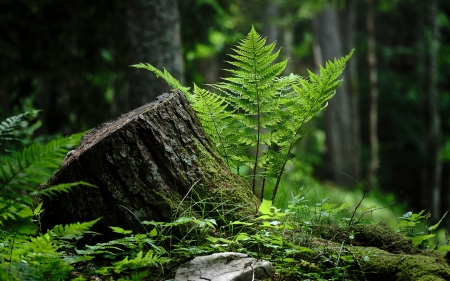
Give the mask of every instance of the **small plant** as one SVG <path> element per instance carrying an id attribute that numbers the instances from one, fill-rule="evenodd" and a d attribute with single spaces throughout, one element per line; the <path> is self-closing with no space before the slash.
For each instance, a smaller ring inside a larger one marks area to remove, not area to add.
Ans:
<path id="1" fill-rule="evenodd" d="M 414 246 L 419 246 L 425 249 L 434 249 L 434 245 L 429 245 L 429 240 L 436 235 L 431 232 L 437 229 L 437 228 L 448 213 L 448 210 L 437 223 L 432 226 L 428 227 L 427 222 L 431 215 L 428 213 L 424 215 L 425 210 L 423 210 L 417 214 L 410 212 L 406 212 L 401 218 L 400 216 L 401 221 L 397 226 L 399 227 L 399 231 L 412 238 L 412 242 Z M 419 226 L 423 229 L 418 229 Z"/>
<path id="2" fill-rule="evenodd" d="M 0 145 L 2 148 L 0 151 L 0 155 L 6 152 L 10 152 L 6 147 L 6 145 L 14 142 L 18 142 L 24 144 L 28 144 L 32 134 L 40 125 L 40 120 L 31 126 L 31 122 L 35 119 L 40 111 L 38 110 L 32 110 L 8 118 L 0 123 Z"/>
<path id="3" fill-rule="evenodd" d="M 198 115 L 207 133 L 228 165 L 239 174 L 243 166 L 251 169 L 250 179 L 253 192 L 255 195 L 259 184 L 261 202 L 264 198 L 266 182 L 270 181 L 273 187 L 270 201 L 274 200 L 281 182 L 286 165 L 294 156 L 292 152 L 306 132 L 305 125 L 315 114 L 325 109 L 328 101 L 343 81 L 338 79 L 352 53 L 333 62 L 328 61 L 325 67 L 321 67 L 319 75 L 309 72 L 309 77 L 301 77 L 296 75 L 280 76 L 287 64 L 287 60 L 275 63 L 280 51 L 274 52 L 275 43 L 266 45 L 266 40 L 252 28 L 246 38 L 237 44 L 229 62 L 234 68 L 226 70 L 232 75 L 211 86 L 217 93 L 199 87 L 195 84 L 192 92 L 181 84 L 166 71 L 162 72 L 151 65 L 142 63 L 132 67 L 143 68 L 151 71 L 168 82 L 170 86 L 183 92 L 191 103 Z"/>

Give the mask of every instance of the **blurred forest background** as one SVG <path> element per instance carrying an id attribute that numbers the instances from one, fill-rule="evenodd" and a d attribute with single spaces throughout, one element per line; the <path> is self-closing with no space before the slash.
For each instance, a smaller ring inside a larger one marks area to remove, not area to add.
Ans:
<path id="1" fill-rule="evenodd" d="M 158 80 L 149 72 L 128 67 L 132 64 L 147 62 L 159 68 L 164 67 L 186 85 L 214 83 L 224 74 L 222 69 L 230 67 L 225 61 L 232 45 L 245 36 L 252 26 L 270 42 L 277 41 L 277 46 L 282 47 L 281 56 L 290 60 L 285 74 L 307 75 L 307 69 L 315 71 L 328 60 L 348 54 L 354 48 L 355 52 L 346 69 L 344 82 L 324 113 L 311 122 L 311 129 L 298 151 L 299 158 L 291 168 L 301 179 L 292 185 L 303 186 L 307 177 L 341 188 L 366 186 L 374 178 L 374 188 L 394 195 L 397 199 L 408 203 L 413 212 L 429 209 L 434 220 L 438 219 L 450 206 L 450 84 L 448 77 L 450 61 L 450 0 L 219 0 L 0 0 L 0 120 L 30 109 L 43 109 L 39 116 L 41 125 L 36 134 L 48 136 L 65 135 L 89 129 L 152 100 L 161 93 L 170 90 L 163 80 Z"/>

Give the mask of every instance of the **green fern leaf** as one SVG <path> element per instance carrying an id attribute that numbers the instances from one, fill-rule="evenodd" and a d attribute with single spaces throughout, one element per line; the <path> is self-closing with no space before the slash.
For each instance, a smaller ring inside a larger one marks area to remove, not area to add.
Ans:
<path id="1" fill-rule="evenodd" d="M 278 126 L 277 130 L 281 139 L 286 140 L 277 144 L 280 146 L 280 158 L 273 162 L 276 168 L 270 171 L 277 174 L 277 178 L 271 199 L 273 200 L 277 192 L 286 163 L 289 161 L 292 150 L 304 136 L 305 131 L 304 126 L 313 116 L 326 107 L 326 102 L 331 99 L 342 82 L 342 80 L 337 80 L 342 73 L 348 60 L 349 60 L 353 53 L 353 51 L 348 55 L 340 59 L 336 59 L 332 62 L 328 61 L 325 68 L 320 66 L 320 76 L 309 71 L 309 80 L 301 77 L 298 78 L 296 83 L 293 87 L 295 94 L 284 98 L 283 102 L 287 110 L 284 116 L 284 122 Z"/>
<path id="2" fill-rule="evenodd" d="M 293 84 L 295 76 L 289 76 L 281 80 L 279 76 L 286 67 L 287 60 L 278 63 L 274 63 L 281 50 L 274 52 L 275 42 L 265 46 L 266 39 L 256 32 L 253 26 L 247 37 L 243 40 L 233 49 L 236 54 L 230 56 L 236 60 L 228 63 L 238 68 L 226 70 L 231 73 L 232 77 L 222 79 L 223 81 L 212 86 L 224 92 L 229 102 L 240 116 L 236 118 L 245 130 L 254 130 L 256 135 L 255 139 L 244 137 L 240 140 L 240 144 L 246 149 L 251 147 L 255 148 L 254 159 L 250 165 L 253 170 L 253 176 L 252 187 L 254 193 L 257 174 L 257 167 L 263 165 L 258 158 L 260 157 L 260 146 L 263 144 L 269 144 L 275 142 L 275 135 L 267 133 L 267 130 L 281 122 L 281 114 L 279 104 L 280 97 L 284 94 L 283 92 Z"/>
<path id="3" fill-rule="evenodd" d="M 52 174 L 61 164 L 66 154 L 70 149 L 75 147 L 79 142 L 84 133 L 76 134 L 69 137 L 60 138 L 50 142 L 46 145 L 34 144 L 24 149 L 20 152 L 14 153 L 11 157 L 5 156 L 0 158 L 0 193 L 3 199 L 12 199 L 21 198 L 18 191 L 22 190 L 35 191 L 37 186 L 47 180 Z M 24 200 L 29 203 L 31 200 Z"/>
<path id="4" fill-rule="evenodd" d="M 2 141 L 19 140 L 18 136 L 26 132 L 29 127 L 29 121 L 35 118 L 41 110 L 34 110 L 32 111 L 28 111 L 24 113 L 18 115 L 12 116 L 1 122 L 0 123 L 0 145 Z"/>
<path id="5" fill-rule="evenodd" d="M 187 87 L 182 86 L 180 82 L 176 79 L 164 68 L 164 72 L 161 71 L 156 68 L 150 64 L 148 63 L 139 63 L 141 64 L 137 64 L 130 66 L 133 67 L 138 68 L 142 68 L 150 71 L 154 73 L 158 78 L 160 77 L 164 79 L 168 84 L 170 86 L 174 89 L 180 90 L 182 92 L 187 96 L 189 96 L 189 88 Z"/>
<path id="6" fill-rule="evenodd" d="M 232 148 L 232 145 L 236 139 L 235 129 L 232 117 L 233 111 L 227 110 L 228 105 L 224 98 L 208 91 L 200 88 L 194 83 L 194 92 L 191 97 L 192 107 L 197 113 L 202 123 L 204 130 L 208 134 L 221 155 L 226 161 L 230 165 L 231 160 L 229 155 Z"/>
<path id="7" fill-rule="evenodd" d="M 97 219 L 89 222 L 69 224 L 64 226 L 62 225 L 56 225 L 51 232 L 57 237 L 60 239 L 66 239 L 81 238 L 82 235 L 89 231 L 90 228 L 97 222 L 102 218 Z"/>
<path id="8" fill-rule="evenodd" d="M 82 185 L 93 187 L 98 187 L 96 186 L 88 183 L 86 182 L 80 181 L 78 182 L 61 184 L 53 186 L 37 191 L 32 192 L 30 195 L 32 196 L 37 195 L 41 195 L 48 196 L 55 195 L 58 193 L 65 192 L 69 192 L 71 188 L 75 186 Z"/>

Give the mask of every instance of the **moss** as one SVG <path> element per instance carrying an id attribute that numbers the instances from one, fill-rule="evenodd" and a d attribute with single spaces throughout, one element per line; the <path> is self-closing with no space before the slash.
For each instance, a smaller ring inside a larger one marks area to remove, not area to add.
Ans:
<path id="1" fill-rule="evenodd" d="M 224 202 L 236 209 L 233 213 L 234 219 L 241 219 L 255 215 L 259 204 L 258 199 L 251 193 L 251 189 L 248 183 L 232 172 L 225 164 L 217 153 L 215 149 L 209 149 L 196 140 L 195 144 L 196 150 L 199 151 L 197 159 L 195 161 L 200 168 L 204 180 L 196 187 L 199 197 L 204 199 L 207 197 L 217 198 L 218 204 L 222 204 Z M 207 185 L 203 183 L 209 183 Z"/>
<path id="2" fill-rule="evenodd" d="M 414 254 L 420 252 L 418 248 L 413 246 L 410 238 L 402 234 L 395 232 L 388 224 L 384 222 L 379 222 L 381 223 L 371 225 L 367 225 L 361 224 L 350 227 L 349 230 L 355 232 L 355 243 L 366 246 L 373 246 L 387 251 L 391 253 L 405 253 Z"/>
<path id="3" fill-rule="evenodd" d="M 316 234 L 321 237 L 335 241 L 345 241 L 346 244 L 350 244 L 358 246 L 372 246 L 396 254 L 402 253 L 413 254 L 420 253 L 420 250 L 412 245 L 411 238 L 396 232 L 385 222 L 381 222 L 377 224 L 359 224 L 344 228 L 333 225 L 324 225 L 317 229 Z M 350 241 L 349 237 L 352 232 L 354 235 L 354 239 Z"/>
<path id="4" fill-rule="evenodd" d="M 367 280 L 394 280 L 399 281 L 422 280 L 450 280 L 450 268 L 444 259 L 434 255 L 426 255 L 428 253 L 411 255 L 412 254 L 393 254 L 383 250 L 373 247 L 364 247 L 356 246 L 350 248 L 351 252 L 357 257 L 360 268 L 365 274 Z M 364 259 L 367 255 L 368 259 Z"/>
<path id="5" fill-rule="evenodd" d="M 439 259 L 433 257 L 421 255 L 406 255 L 404 259 L 399 267 L 400 271 L 397 275 L 399 281 L 416 280 L 420 278 L 424 280 L 442 280 L 441 277 L 445 280 L 450 280 L 450 268 L 446 263 Z"/>
<path id="6" fill-rule="evenodd" d="M 157 195 L 156 198 L 161 198 L 164 203 L 169 207 L 168 213 L 172 214 L 174 210 L 178 209 L 178 205 L 179 205 L 182 199 L 178 193 L 172 192 L 168 193 L 164 190 L 160 190 L 155 188 L 149 191 Z"/>
<path id="7" fill-rule="evenodd" d="M 357 262 L 353 264 L 353 269 L 364 273 L 366 280 L 390 280 L 401 281 L 412 280 L 433 281 L 450 280 L 450 268 L 448 260 L 449 253 L 443 253 L 435 251 L 425 250 L 421 250 L 413 246 L 410 238 L 402 234 L 395 232 L 390 226 L 385 223 L 380 223 L 371 225 L 357 225 L 349 227 L 340 228 L 332 225 L 324 226 L 316 231 L 316 235 L 326 239 L 320 239 L 316 238 L 311 240 L 312 247 L 319 254 L 324 251 L 324 247 L 329 250 L 336 251 L 340 251 L 341 245 L 344 240 L 344 245 L 353 244 L 345 248 L 353 254 Z M 348 237 L 352 231 L 355 235 L 354 240 L 349 240 Z"/>

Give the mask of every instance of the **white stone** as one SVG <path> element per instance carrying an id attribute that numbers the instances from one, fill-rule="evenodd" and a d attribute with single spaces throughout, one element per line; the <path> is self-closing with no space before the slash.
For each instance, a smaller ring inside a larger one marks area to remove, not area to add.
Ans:
<path id="1" fill-rule="evenodd" d="M 273 267 L 270 262 L 263 260 L 257 260 L 241 253 L 227 252 L 222 253 L 218 253 L 207 256 L 196 257 L 192 261 L 180 267 L 176 272 L 175 281 L 252 281 L 261 280 L 270 276 L 273 271 Z"/>

